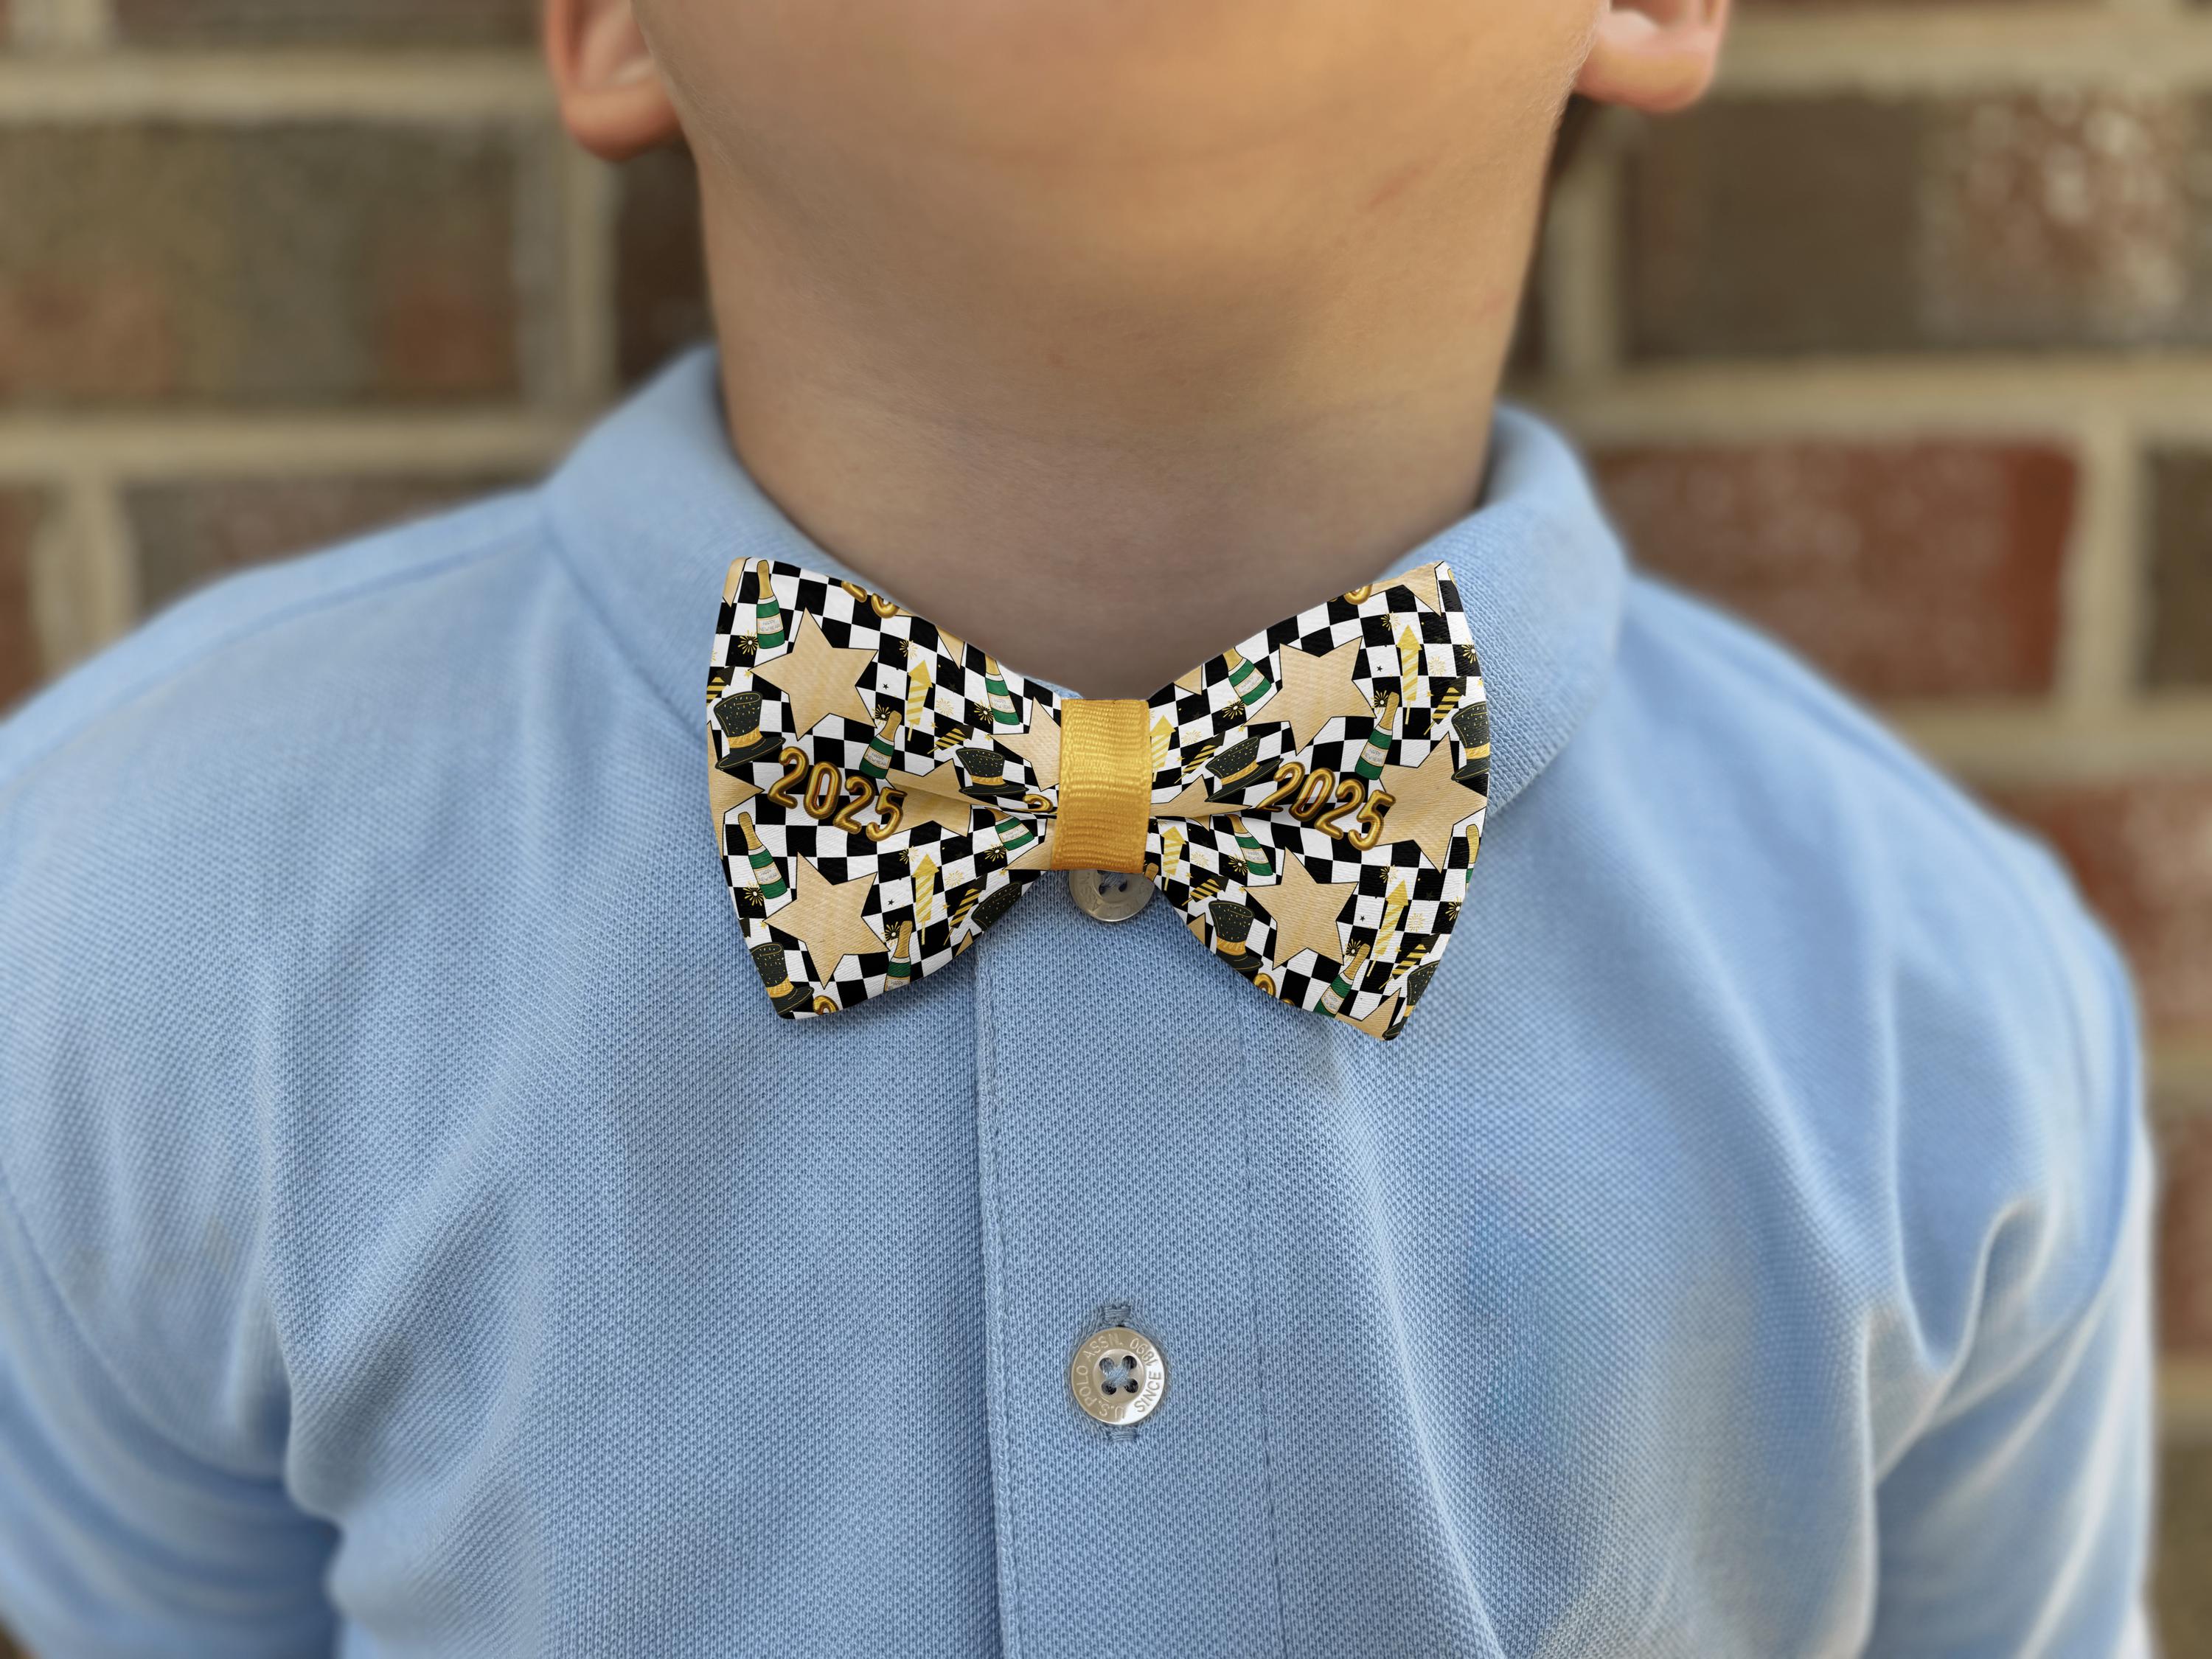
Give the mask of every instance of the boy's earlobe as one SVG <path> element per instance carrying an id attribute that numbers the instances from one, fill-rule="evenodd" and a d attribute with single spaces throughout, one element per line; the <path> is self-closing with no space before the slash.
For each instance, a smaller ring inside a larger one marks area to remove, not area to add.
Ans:
<path id="1" fill-rule="evenodd" d="M 544 52 L 556 86 L 564 126 L 580 144 L 602 159 L 618 161 L 681 138 L 676 110 L 628 0 L 545 0 L 543 27 Z"/>
<path id="2" fill-rule="evenodd" d="M 1590 47 L 1576 82 L 1575 90 L 1594 100 L 1653 113 L 1668 113 L 1695 103 L 1709 88 L 1717 71 L 1730 0 L 1607 0 L 1596 22 Z"/>

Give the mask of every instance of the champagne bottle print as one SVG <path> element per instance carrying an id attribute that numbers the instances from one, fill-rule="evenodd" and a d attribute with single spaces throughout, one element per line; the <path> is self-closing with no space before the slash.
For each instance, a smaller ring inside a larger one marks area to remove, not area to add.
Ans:
<path id="1" fill-rule="evenodd" d="M 896 758 L 894 741 L 902 718 L 902 710 L 896 705 L 884 708 L 879 715 L 867 749 L 860 763 L 859 770 L 862 775 L 878 781 L 885 777 Z"/>
<path id="2" fill-rule="evenodd" d="M 1243 704 L 1249 709 L 1273 690 L 1273 683 L 1261 664 L 1246 659 L 1233 647 L 1224 653 L 1224 659 L 1228 670 L 1231 687 Z"/>
<path id="3" fill-rule="evenodd" d="M 757 562 L 757 598 L 756 608 L 757 647 L 762 653 L 781 648 L 786 641 L 784 618 L 772 586 L 773 566 L 769 561 L 763 559 Z"/>
<path id="4" fill-rule="evenodd" d="M 1002 849 L 1006 860 L 1009 864 L 1037 843 L 1037 837 L 1023 819 L 1012 816 L 997 819 L 992 828 L 998 847 Z"/>
<path id="5" fill-rule="evenodd" d="M 896 943 L 887 970 L 887 980 L 891 984 L 902 983 L 910 979 L 913 972 L 912 951 L 913 921 L 902 921 L 899 925 Z"/>
<path id="6" fill-rule="evenodd" d="M 1382 708 L 1368 735 L 1354 769 L 1356 775 L 1371 784 L 1378 780 L 1395 740 L 1394 731 L 1400 706 L 1399 695 L 1394 692 L 1387 696 Z"/>
<path id="7" fill-rule="evenodd" d="M 1272 879 L 1274 874 L 1273 866 L 1265 848 L 1252 836 L 1241 816 L 1231 814 L 1227 817 L 1226 823 L 1238 845 L 1247 872 L 1247 878 L 1264 882 Z"/>
<path id="8" fill-rule="evenodd" d="M 1362 942 L 1354 947 L 1341 966 L 1336 976 L 1322 997 L 1319 1006 L 1322 1012 L 1333 1016 L 1339 1014 L 1355 994 L 1357 982 L 1366 960 L 1370 948 L 1367 943 Z"/>
<path id="9" fill-rule="evenodd" d="M 1001 729 L 1010 729 L 1020 724 L 1019 714 L 994 659 L 986 656 L 986 671 L 987 692 L 994 725 Z"/>
<path id="10" fill-rule="evenodd" d="M 771 902 L 782 897 L 788 890 L 780 875 L 775 860 L 759 839 L 750 812 L 739 815 L 738 823 L 745 846 L 754 883 L 764 901 Z"/>

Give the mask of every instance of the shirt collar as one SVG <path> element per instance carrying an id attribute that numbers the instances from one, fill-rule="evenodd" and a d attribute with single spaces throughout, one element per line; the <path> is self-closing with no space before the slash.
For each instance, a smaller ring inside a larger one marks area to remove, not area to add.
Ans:
<path id="1" fill-rule="evenodd" d="M 726 439 L 714 351 L 704 347 L 680 358 L 589 434 L 548 483 L 546 499 L 557 546 L 587 596 L 637 670 L 688 731 L 703 722 L 705 675 L 724 574 L 733 556 L 783 559 L 848 580 L 860 579 L 793 524 L 748 475 Z M 1452 567 L 1481 660 L 1492 721 L 1492 809 L 1508 804 L 1562 747 L 1600 692 L 1614 653 L 1626 582 L 1626 560 L 1573 451 L 1558 434 L 1527 412 L 1499 406 L 1482 500 L 1471 512 L 1392 562 L 1377 580 L 1442 559 Z"/>

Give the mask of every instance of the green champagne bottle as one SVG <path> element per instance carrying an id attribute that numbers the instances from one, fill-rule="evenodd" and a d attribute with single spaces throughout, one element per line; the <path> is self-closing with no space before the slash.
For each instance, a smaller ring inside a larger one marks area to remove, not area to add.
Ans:
<path id="1" fill-rule="evenodd" d="M 1364 941 L 1356 945 L 1344 962 L 1336 976 L 1322 997 L 1319 1006 L 1322 1012 L 1333 1016 L 1339 1014 L 1355 994 L 1357 981 L 1369 951 L 1370 945 Z"/>
<path id="2" fill-rule="evenodd" d="M 756 562 L 757 589 L 756 609 L 756 636 L 759 651 L 764 653 L 781 648 L 786 642 L 784 618 L 772 586 L 772 563 L 765 558 Z"/>
<path id="3" fill-rule="evenodd" d="M 902 719 L 902 710 L 895 705 L 882 709 L 867 749 L 858 768 L 862 775 L 878 781 L 884 778 L 896 759 L 894 739 Z"/>
<path id="4" fill-rule="evenodd" d="M 1019 726 L 1019 713 L 994 659 L 986 657 L 987 693 L 994 724 L 1000 728 L 1009 729 Z"/>
<path id="5" fill-rule="evenodd" d="M 1273 690 L 1273 681 L 1261 665 L 1245 659 L 1233 647 L 1224 653 L 1224 659 L 1228 668 L 1231 686 L 1248 710 Z"/>
<path id="6" fill-rule="evenodd" d="M 1400 706 L 1399 695 L 1394 692 L 1388 696 L 1379 716 L 1371 728 L 1354 769 L 1356 775 L 1371 784 L 1377 781 L 1395 741 L 1394 730 Z"/>
<path id="7" fill-rule="evenodd" d="M 775 860 L 758 838 L 750 814 L 740 814 L 738 820 L 756 887 L 764 902 L 772 902 L 783 896 L 788 890 L 780 875 Z"/>
<path id="8" fill-rule="evenodd" d="M 887 970 L 887 980 L 892 985 L 909 981 L 913 973 L 912 950 L 913 922 L 908 921 L 900 922 L 895 946 Z"/>
<path id="9" fill-rule="evenodd" d="M 1248 878 L 1263 881 L 1271 880 L 1274 873 L 1273 866 L 1265 848 L 1249 832 L 1240 815 L 1228 816 L 1227 823 L 1239 847 Z"/>

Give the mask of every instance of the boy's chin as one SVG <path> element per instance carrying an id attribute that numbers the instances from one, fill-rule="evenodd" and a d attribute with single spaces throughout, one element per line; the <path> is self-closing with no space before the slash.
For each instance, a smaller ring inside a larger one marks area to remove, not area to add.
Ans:
<path id="1" fill-rule="evenodd" d="M 816 0 L 815 4 L 763 6 L 718 0 L 644 0 L 663 62 L 696 113 L 712 120 L 719 112 L 762 145 L 807 147 L 819 137 L 848 151 L 898 147 L 1037 167 L 1147 168 L 1360 149 L 1382 131 L 1435 126 L 1438 138 L 1490 125 L 1527 129 L 1540 143 L 1571 76 L 1586 29 L 1559 0 L 1394 0 L 1387 6 L 1308 0 L 963 0 L 917 7 L 908 0 Z"/>

